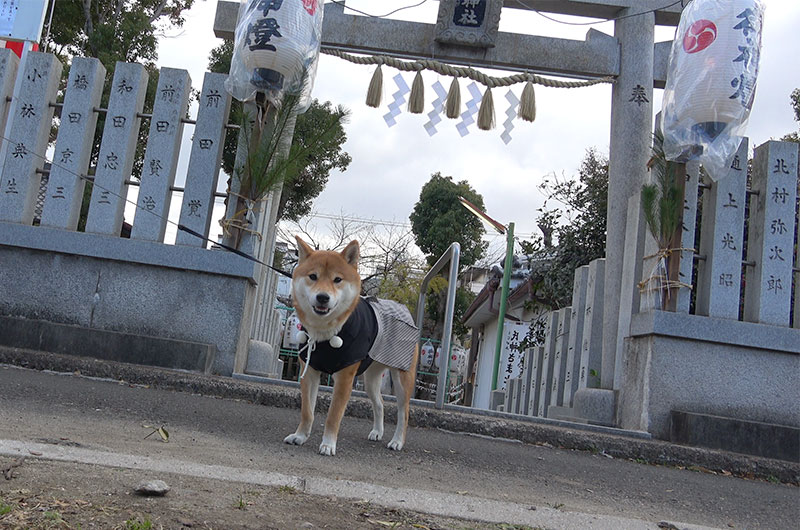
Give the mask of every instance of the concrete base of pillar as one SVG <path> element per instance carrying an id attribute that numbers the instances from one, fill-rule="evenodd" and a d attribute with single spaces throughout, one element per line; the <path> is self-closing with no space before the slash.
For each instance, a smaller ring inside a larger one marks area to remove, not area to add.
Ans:
<path id="1" fill-rule="evenodd" d="M 591 424 L 607 426 L 614 426 L 615 422 L 615 412 L 617 397 L 617 392 L 613 390 L 592 388 L 585 388 L 577 391 L 574 400 L 574 415 L 580 418 L 585 418 L 586 421 Z"/>
<path id="2" fill-rule="evenodd" d="M 495 390 L 491 392 L 490 403 L 490 410 L 500 411 L 504 410 L 505 399 L 506 391 L 499 390 Z"/>
<path id="3" fill-rule="evenodd" d="M 265 342 L 254 340 L 250 340 L 248 352 L 247 363 L 245 373 L 264 377 L 281 379 L 283 370 L 283 362 L 279 357 L 278 352 L 272 345 Z"/>
<path id="4" fill-rule="evenodd" d="M 573 407 L 553 406 L 548 406 L 547 418 L 550 419 L 566 421 L 577 423 L 588 423 L 588 419 L 577 416 Z"/>

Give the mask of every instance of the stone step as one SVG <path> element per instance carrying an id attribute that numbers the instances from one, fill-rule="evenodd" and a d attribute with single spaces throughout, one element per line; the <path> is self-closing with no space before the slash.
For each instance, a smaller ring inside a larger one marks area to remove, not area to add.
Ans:
<path id="1" fill-rule="evenodd" d="M 718 449 L 744 454 L 772 458 L 794 462 L 800 462 L 800 428 L 763 422 L 749 421 L 714 415 L 672 410 L 671 415 L 670 441 L 679 444 Z"/>
<path id="2" fill-rule="evenodd" d="M 208 373 L 217 348 L 210 344 L 163 338 L 84 327 L 47 321 L 4 316 L 0 316 L 0 345 L 24 349 L 54 353 L 74 355 L 106 360 Z"/>
<path id="3" fill-rule="evenodd" d="M 578 416 L 575 412 L 573 407 L 555 406 L 548 406 L 547 418 L 555 420 L 569 421 L 570 422 L 588 424 L 588 419 Z"/>

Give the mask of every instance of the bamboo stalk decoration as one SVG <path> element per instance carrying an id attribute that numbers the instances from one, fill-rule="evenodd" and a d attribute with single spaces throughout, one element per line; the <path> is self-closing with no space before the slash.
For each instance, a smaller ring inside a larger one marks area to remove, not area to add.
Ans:
<path id="1" fill-rule="evenodd" d="M 259 203 L 265 201 L 271 193 L 293 179 L 309 162 L 320 145 L 336 132 L 336 126 L 347 119 L 348 113 L 341 105 L 332 114 L 328 123 L 323 123 L 314 135 L 305 144 L 293 143 L 290 133 L 293 129 L 302 95 L 286 93 L 277 108 L 264 101 L 258 107 L 258 115 L 254 118 L 242 109 L 232 117 L 240 125 L 243 141 L 246 148 L 244 163 L 234 168 L 233 175 L 239 182 L 239 193 L 235 194 L 237 206 L 231 218 L 220 221 L 225 232 L 234 236 L 234 245 L 237 249 L 245 232 L 259 235 L 252 229 L 253 215 Z"/>
<path id="2" fill-rule="evenodd" d="M 648 277 L 639 284 L 640 291 L 644 293 L 657 293 L 660 298 L 660 305 L 662 310 L 668 309 L 672 303 L 672 294 L 682 287 L 692 287 L 678 280 L 676 263 L 680 260 L 681 252 L 695 250 L 680 248 L 680 232 L 682 228 L 682 221 L 684 190 L 681 185 L 684 179 L 685 169 L 682 164 L 667 161 L 663 151 L 663 135 L 658 131 L 654 136 L 653 155 L 648 164 L 653 178 L 651 182 L 642 186 L 641 194 L 642 206 L 648 230 L 657 243 L 658 251 L 654 254 L 643 259 L 647 260 L 655 258 L 655 263 Z"/>

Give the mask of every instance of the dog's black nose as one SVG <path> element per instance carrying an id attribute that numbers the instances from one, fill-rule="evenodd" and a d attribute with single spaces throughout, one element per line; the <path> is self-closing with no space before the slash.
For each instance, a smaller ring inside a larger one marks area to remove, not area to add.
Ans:
<path id="1" fill-rule="evenodd" d="M 318 303 L 325 305 L 330 301 L 330 296 L 326 293 L 318 293 L 316 297 Z"/>

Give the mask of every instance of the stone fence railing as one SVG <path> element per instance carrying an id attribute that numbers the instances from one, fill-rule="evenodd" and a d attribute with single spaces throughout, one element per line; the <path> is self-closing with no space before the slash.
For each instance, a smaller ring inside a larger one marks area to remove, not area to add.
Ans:
<path id="1" fill-rule="evenodd" d="M 31 52 L 22 72 L 18 98 L 12 100 L 3 122 L 8 121 L 7 136 L 3 141 L 4 163 L 0 196 L 0 220 L 31 225 L 43 174 L 47 180 L 47 191 L 41 213 L 41 226 L 70 230 L 76 230 L 85 183 L 94 183 L 86 221 L 86 232 L 107 235 L 120 235 L 128 186 L 132 184 L 131 178 L 141 121 L 150 121 L 131 239 L 163 242 L 175 179 L 180 146 L 186 124 L 191 85 L 188 71 L 169 68 L 161 69 L 151 116 L 143 114 L 148 75 L 143 65 L 119 63 L 114 73 L 107 110 L 99 108 L 107 73 L 101 63 L 94 58 L 74 58 L 62 104 L 55 105 L 62 67 L 53 55 Z M 230 100 L 222 86 L 226 75 L 207 73 L 201 92 L 198 115 L 194 123 L 192 148 L 180 212 L 180 223 L 208 238 Z M 91 160 L 96 123 L 101 112 L 106 115 L 99 154 L 96 161 Z M 56 106 L 61 108 L 57 135 L 51 160 L 46 154 Z M 185 232 L 178 232 L 176 244 L 206 248 L 206 241 Z M 7 61 L 1 76 L 13 78 L 15 73 Z M 15 83 L 0 79 L 0 84 L 8 89 Z M 11 98 L 8 90 L 0 98 Z"/>
<path id="2" fill-rule="evenodd" d="M 756 148 L 751 174 L 748 181 L 748 142 L 744 139 L 726 177 L 714 182 L 702 182 L 697 164 L 687 164 L 682 246 L 685 250 L 680 253 L 680 281 L 688 286 L 679 290 L 675 313 L 706 318 L 708 323 L 691 319 L 687 327 L 706 326 L 705 340 L 721 344 L 727 339 L 716 332 L 720 322 L 739 321 L 750 338 L 730 338 L 738 347 L 750 343 L 759 349 L 795 352 L 800 351 L 800 341 L 792 345 L 792 337 L 800 337 L 791 327 L 800 329 L 800 295 L 798 267 L 798 146 L 792 143 L 770 141 Z M 608 388 L 617 391 L 624 390 L 623 359 L 604 360 L 602 349 L 603 306 L 621 298 L 604 293 L 604 258 L 576 270 L 572 306 L 544 314 L 545 342 L 526 351 L 522 375 L 508 382 L 503 408 L 508 412 L 540 417 L 571 418 L 576 393 L 583 388 Z M 654 242 L 650 241 L 642 249 L 633 244 L 629 251 L 641 265 L 627 269 L 636 271 L 637 278 L 625 278 L 636 289 L 639 279 L 647 279 L 653 272 Z M 632 314 L 656 309 L 658 296 L 646 291 L 639 296 L 639 305 L 632 308 Z M 627 328 L 621 338 L 631 337 L 632 333 Z M 604 369 L 615 372 L 602 378 Z"/>
<path id="3" fill-rule="evenodd" d="M 28 271 L 0 267 L 0 279 L 23 290 L 8 289 L 0 298 L 0 316 L 42 320 L 209 344 L 214 352 L 210 370 L 225 374 L 245 370 L 249 339 L 275 338 L 277 326 L 271 301 L 261 303 L 274 283 L 271 272 L 252 261 L 232 253 L 210 249 L 209 235 L 217 190 L 231 100 L 223 86 L 226 74 L 206 73 L 199 94 L 196 120 L 187 119 L 192 86 L 187 70 L 161 68 L 151 114 L 143 114 L 149 75 L 141 64 L 116 63 L 106 108 L 100 108 L 107 73 L 101 62 L 92 58 L 73 58 L 62 102 L 58 102 L 63 66 L 54 55 L 31 51 L 21 63 L 8 49 L 0 51 L 0 131 L 4 131 L 0 146 L 0 253 L 7 253 L 7 263 L 18 259 Z M 49 306 L 44 275 L 65 275 L 74 260 L 88 276 L 72 278 L 61 291 L 66 302 Z M 271 255 L 274 238 L 246 237 L 241 250 L 260 259 Z M 184 188 L 175 187 L 183 137 L 190 134 L 191 144 Z M 130 186 L 139 186 L 135 204 L 129 239 L 120 237 Z M 252 218 L 259 231 L 274 220 L 271 198 Z M 147 130 L 140 180 L 131 178 L 141 131 Z M 176 244 L 164 244 L 170 208 L 178 209 Z M 105 116 L 99 152 L 93 146 L 99 116 Z M 85 188 L 92 183 L 88 209 L 83 213 Z M 128 313 L 110 305 L 112 296 L 120 295 L 114 303 L 128 306 Z M 108 299 L 108 320 L 102 319 L 105 295 Z M 82 214 L 86 231 L 77 231 Z M 135 265 L 121 274 L 122 263 Z"/>

